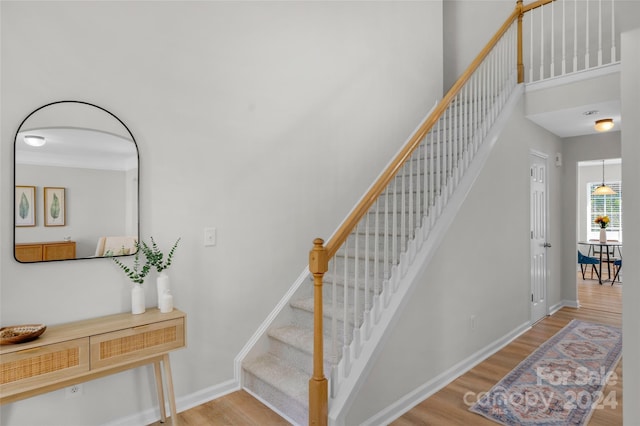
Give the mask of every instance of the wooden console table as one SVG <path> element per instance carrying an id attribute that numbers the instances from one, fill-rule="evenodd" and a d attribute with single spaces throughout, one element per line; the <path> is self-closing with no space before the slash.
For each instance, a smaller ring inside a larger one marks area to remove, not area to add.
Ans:
<path id="1" fill-rule="evenodd" d="M 35 262 L 55 260 L 59 260 L 76 259 L 76 241 L 51 241 L 49 242 L 19 243 L 15 245 L 15 259 L 21 262 Z"/>
<path id="2" fill-rule="evenodd" d="M 138 315 L 124 313 L 48 327 L 44 334 L 31 342 L 0 346 L 0 404 L 5 404 L 144 365 L 153 363 L 162 423 L 166 420 L 164 389 L 162 378 L 162 365 L 164 369 L 173 426 L 178 424 L 169 355 L 170 351 L 186 346 L 186 315 L 178 310 L 163 314 L 155 308 Z"/>

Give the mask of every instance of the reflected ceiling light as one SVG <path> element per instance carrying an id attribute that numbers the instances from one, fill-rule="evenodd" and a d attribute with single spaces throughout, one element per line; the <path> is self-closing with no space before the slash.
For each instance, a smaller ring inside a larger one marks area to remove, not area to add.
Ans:
<path id="1" fill-rule="evenodd" d="M 46 141 L 45 137 L 32 135 L 25 135 L 24 138 L 25 143 L 31 146 L 38 147 L 43 146 L 46 142 Z"/>
<path id="2" fill-rule="evenodd" d="M 595 126 L 594 126 L 597 131 L 602 131 L 600 132 L 611 130 L 614 126 L 614 124 L 613 119 L 609 118 L 605 119 L 596 120 L 595 122 Z"/>
<path id="3" fill-rule="evenodd" d="M 592 193 L 592 195 L 615 195 L 616 193 L 612 188 L 606 185 L 605 186 L 604 172 L 605 166 L 605 162 L 606 161 L 602 160 L 602 170 L 603 168 L 602 176 L 603 174 L 602 181 L 602 185 L 598 186 Z"/>

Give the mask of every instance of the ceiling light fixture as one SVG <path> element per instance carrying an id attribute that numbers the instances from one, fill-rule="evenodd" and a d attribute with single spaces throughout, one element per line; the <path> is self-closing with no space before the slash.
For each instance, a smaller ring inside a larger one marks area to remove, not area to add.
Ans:
<path id="1" fill-rule="evenodd" d="M 598 186 L 592 193 L 592 195 L 615 195 L 616 193 L 612 188 L 606 185 L 605 184 L 604 174 L 605 168 L 605 160 L 602 160 L 602 176 L 603 174 L 602 181 L 602 185 Z"/>
<path id="2" fill-rule="evenodd" d="M 595 126 L 594 126 L 596 130 L 601 132 L 611 130 L 614 126 L 614 124 L 613 119 L 609 118 L 605 118 L 607 119 L 603 119 L 597 120 L 595 122 Z"/>
<path id="3" fill-rule="evenodd" d="M 38 147 L 39 147 L 43 146 L 46 142 L 46 141 L 45 137 L 32 135 L 25 135 L 24 138 L 25 143 L 31 146 Z"/>

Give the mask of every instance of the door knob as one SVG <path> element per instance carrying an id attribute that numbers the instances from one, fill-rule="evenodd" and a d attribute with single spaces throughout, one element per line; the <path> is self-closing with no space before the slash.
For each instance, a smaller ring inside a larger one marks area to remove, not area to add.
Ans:
<path id="1" fill-rule="evenodd" d="M 548 248 L 552 247 L 552 245 L 550 244 L 551 243 L 545 242 L 543 246 L 543 247 Z"/>

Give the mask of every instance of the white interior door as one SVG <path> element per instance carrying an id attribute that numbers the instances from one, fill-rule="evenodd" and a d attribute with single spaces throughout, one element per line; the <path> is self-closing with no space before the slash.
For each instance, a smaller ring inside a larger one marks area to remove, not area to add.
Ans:
<path id="1" fill-rule="evenodd" d="M 531 324 L 547 315 L 547 281 L 548 273 L 547 250 L 550 246 L 547 237 L 547 219 L 548 215 L 547 196 L 548 189 L 547 176 L 547 157 L 541 154 L 532 153 L 530 157 L 530 233 L 531 273 L 530 277 L 531 293 Z"/>

